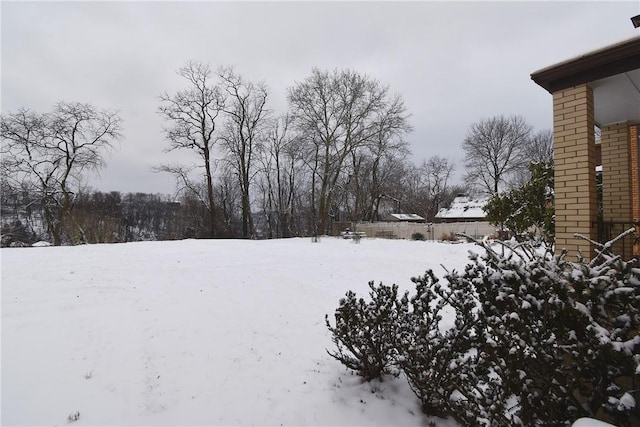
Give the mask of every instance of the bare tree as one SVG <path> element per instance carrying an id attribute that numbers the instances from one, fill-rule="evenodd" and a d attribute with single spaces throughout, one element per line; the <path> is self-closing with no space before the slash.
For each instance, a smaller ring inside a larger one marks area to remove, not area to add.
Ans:
<path id="1" fill-rule="evenodd" d="M 204 177 L 206 193 L 206 207 L 208 214 L 209 237 L 215 237 L 215 213 L 213 171 L 212 163 L 213 159 L 213 147 L 216 140 L 217 123 L 225 102 L 225 95 L 218 85 L 214 85 L 212 73 L 208 65 L 197 62 L 191 61 L 178 70 L 178 74 L 188 82 L 189 87 L 171 96 L 165 93 L 160 96 L 161 104 L 158 111 L 171 125 L 165 129 L 165 136 L 169 143 L 168 151 L 179 149 L 191 150 L 199 156 Z M 184 167 L 179 170 L 184 172 Z"/>
<path id="2" fill-rule="evenodd" d="M 449 180 L 454 169 L 454 164 L 447 159 L 437 156 L 432 156 L 422 164 L 421 169 L 425 177 L 425 182 L 428 194 L 428 201 L 429 205 L 426 214 L 426 218 L 431 222 L 441 207 L 450 202 L 451 197 L 449 184 Z"/>
<path id="3" fill-rule="evenodd" d="M 401 184 L 409 150 L 405 141 L 401 140 L 390 140 L 381 135 L 378 140 L 352 153 L 350 165 L 347 170 L 348 174 L 346 189 L 347 209 L 351 220 L 357 220 L 376 221 L 380 219 L 380 208 L 383 200 L 394 200 L 398 194 L 394 194 Z M 397 209 L 397 202 L 393 205 Z"/>
<path id="4" fill-rule="evenodd" d="M 471 126 L 463 143 L 465 154 L 466 180 L 469 185 L 478 185 L 483 190 L 490 194 L 497 194 L 502 186 L 512 175 L 526 166 L 523 148 L 528 145 L 531 129 L 523 117 L 515 115 L 509 117 L 499 116 L 483 119 Z"/>
<path id="5" fill-rule="evenodd" d="M 253 218 L 251 212 L 250 187 L 256 172 L 254 166 L 256 154 L 265 132 L 265 128 L 268 111 L 266 105 L 268 90 L 264 83 L 255 84 L 247 81 L 230 67 L 225 67 L 218 71 L 222 86 L 227 93 L 228 101 L 224 109 L 227 117 L 221 139 L 228 156 L 228 160 L 237 178 L 241 193 L 242 231 L 242 237 L 247 238 L 254 234 Z"/>
<path id="6" fill-rule="evenodd" d="M 221 236 L 227 238 L 237 237 L 241 232 L 241 218 L 238 218 L 237 214 L 241 209 L 241 203 L 242 195 L 239 187 L 237 178 L 233 169 L 228 163 L 224 163 L 221 169 L 216 189 L 216 196 L 219 201 L 219 210 L 223 220 L 222 225 Z"/>
<path id="7" fill-rule="evenodd" d="M 524 150 L 525 158 L 532 162 L 538 163 L 553 164 L 553 132 L 548 129 L 547 129 L 536 132 L 529 140 L 529 144 L 525 146 Z"/>
<path id="8" fill-rule="evenodd" d="M 0 220 L 2 238 L 0 243 L 3 247 L 13 245 L 31 244 L 48 237 L 40 235 L 42 227 L 37 226 L 45 223 L 41 208 L 41 202 L 33 190 L 31 183 L 23 181 L 16 180 L 11 167 L 14 160 L 11 156 L 6 145 L 1 145 L 2 151 L 0 155 Z"/>
<path id="9" fill-rule="evenodd" d="M 524 160 L 524 166 L 514 173 L 514 175 L 510 182 L 510 187 L 514 188 L 518 188 L 530 181 L 532 177 L 529 163 L 542 163 L 546 165 L 553 165 L 553 131 L 546 129 L 537 132 L 530 137 L 527 144 L 522 148 Z"/>
<path id="10" fill-rule="evenodd" d="M 351 168 L 348 172 L 353 202 L 353 213 L 357 216 L 350 219 L 374 221 L 380 219 L 380 203 L 385 198 L 391 199 L 392 187 L 401 180 L 397 172 L 402 169 L 405 161 L 410 152 L 407 142 L 403 138 L 403 132 L 398 132 L 395 126 L 388 126 L 389 122 L 403 116 L 398 109 L 403 108 L 402 103 L 391 103 L 389 109 L 383 111 L 378 122 L 380 130 L 369 142 L 353 150 L 351 154 Z M 405 124 L 405 131 L 410 130 L 409 126 Z"/>
<path id="11" fill-rule="evenodd" d="M 0 136 L 3 142 L 3 168 L 8 168 L 7 176 L 15 183 L 37 190 L 43 207 L 46 224 L 55 245 L 61 245 L 64 237 L 68 238 L 71 243 L 86 241 L 86 237 L 80 225 L 74 222 L 73 212 L 75 191 L 78 187 L 83 173 L 88 170 L 98 170 L 104 165 L 103 152 L 111 148 L 114 141 L 120 138 L 121 120 L 116 112 L 96 109 L 92 105 L 73 102 L 60 102 L 54 106 L 52 112 L 41 114 L 25 109 L 2 116 L 0 123 Z"/>
<path id="12" fill-rule="evenodd" d="M 289 89 L 288 98 L 297 126 L 311 144 L 309 152 L 313 155 L 307 160 L 312 172 L 312 203 L 317 230 L 323 233 L 328 231 L 329 219 L 337 184 L 342 173 L 344 164 L 354 150 L 377 139 L 381 135 L 400 135 L 409 131 L 408 116 L 401 97 L 389 95 L 388 87 L 382 85 L 376 80 L 349 70 L 328 72 L 313 69 L 311 76 Z M 316 179 L 318 184 L 316 209 Z"/>
<path id="13" fill-rule="evenodd" d="M 267 224 L 269 237 L 289 237 L 294 235 L 294 216 L 295 202 L 299 187 L 304 177 L 302 170 L 303 165 L 300 140 L 291 128 L 292 117 L 287 114 L 271 120 L 266 140 L 261 153 L 261 173 L 260 185 L 262 197 L 262 210 Z"/>
<path id="14" fill-rule="evenodd" d="M 183 197 L 187 195 L 191 199 L 196 200 L 204 206 L 208 206 L 207 196 L 208 194 L 206 186 L 202 181 L 198 182 L 192 178 L 193 172 L 196 168 L 196 166 L 187 166 L 176 164 L 165 164 L 154 168 L 154 172 L 165 172 L 173 175 L 176 181 L 176 192 L 178 196 Z"/>

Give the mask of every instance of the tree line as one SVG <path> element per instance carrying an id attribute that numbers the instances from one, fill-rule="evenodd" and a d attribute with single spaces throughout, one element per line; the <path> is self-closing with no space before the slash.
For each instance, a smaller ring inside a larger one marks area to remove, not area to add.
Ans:
<path id="1" fill-rule="evenodd" d="M 104 166 L 104 156 L 122 136 L 122 122 L 117 112 L 98 109 L 88 104 L 60 102 L 48 113 L 38 113 L 25 108 L 3 115 L 0 124 L 2 143 L 1 181 L 3 235 L 25 233 L 52 241 L 54 245 L 152 239 L 205 238 L 273 238 L 332 234 L 336 223 L 378 220 L 390 212 L 417 213 L 429 221 L 460 192 L 469 192 L 470 182 L 495 190 L 510 177 L 511 186 L 519 171 L 526 171 L 524 147 L 534 147 L 531 127 L 519 116 L 484 119 L 470 128 L 464 143 L 468 183 L 464 187 L 452 185 L 453 161 L 435 155 L 418 165 L 411 162 L 407 136 L 412 130 L 409 114 L 400 95 L 372 77 L 350 70 L 312 70 L 311 75 L 287 89 L 288 111 L 280 115 L 271 110 L 269 87 L 263 82 L 251 82 L 230 67 L 211 68 L 208 64 L 190 61 L 177 71 L 185 87 L 174 93 L 162 93 L 159 98 L 158 114 L 164 119 L 167 157 L 173 150 L 189 150 L 195 160 L 190 164 L 165 163 L 154 168 L 156 172 L 169 173 L 176 178 L 176 194 L 169 196 L 96 192 L 84 186 L 83 173 Z M 497 140 L 501 143 L 485 151 L 476 148 Z"/>

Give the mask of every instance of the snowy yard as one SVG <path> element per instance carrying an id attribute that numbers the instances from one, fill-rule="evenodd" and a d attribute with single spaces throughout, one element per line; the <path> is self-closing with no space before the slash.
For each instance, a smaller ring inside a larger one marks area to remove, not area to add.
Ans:
<path id="1" fill-rule="evenodd" d="M 414 289 L 410 279 L 431 267 L 440 278 L 444 272 L 440 265 L 461 270 L 467 262 L 467 251 L 480 249 L 470 244 L 462 244 L 364 239 L 358 244 L 340 238 L 325 238 L 316 244 L 307 239 L 260 241 L 220 240 L 196 240 L 65 247 L 2 249 L 2 425 L 142 425 L 427 425 L 430 419 L 421 414 L 418 401 L 403 378 L 365 385 L 324 351 L 333 346 L 323 316 L 332 315 L 340 299 L 349 288 L 362 296 L 368 293 L 368 281 L 396 283 L 403 289 Z M 452 420 L 436 420 L 437 427 L 457 426 Z"/>

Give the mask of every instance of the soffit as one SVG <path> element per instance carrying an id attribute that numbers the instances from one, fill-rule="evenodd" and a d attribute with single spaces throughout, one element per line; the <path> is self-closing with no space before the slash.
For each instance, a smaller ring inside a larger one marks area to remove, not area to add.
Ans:
<path id="1" fill-rule="evenodd" d="M 593 90 L 594 98 L 594 109 L 595 121 L 599 126 L 603 126 L 621 122 L 629 122 L 629 124 L 640 124 L 640 69 L 634 70 L 601 79 L 589 83 Z"/>
<path id="2" fill-rule="evenodd" d="M 539 85 L 551 93 L 583 84 L 588 84 L 594 89 L 594 109 L 596 123 L 600 125 L 606 125 L 625 121 L 634 124 L 640 123 L 640 36 L 630 39 L 593 51 L 545 68 L 531 74 L 531 78 Z"/>

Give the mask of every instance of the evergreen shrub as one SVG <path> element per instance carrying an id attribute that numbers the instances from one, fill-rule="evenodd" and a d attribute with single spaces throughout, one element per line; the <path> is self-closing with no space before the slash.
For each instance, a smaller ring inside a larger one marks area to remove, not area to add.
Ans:
<path id="1" fill-rule="evenodd" d="M 456 410 L 455 395 L 460 390 L 464 390 L 469 379 L 467 367 L 471 354 L 473 340 L 470 336 L 475 320 L 473 300 L 466 298 L 463 291 L 441 286 L 433 272 L 429 269 L 424 276 L 410 279 L 416 286 L 416 292 L 409 300 L 406 295 L 400 302 L 399 320 L 396 326 L 396 345 L 399 367 L 407 378 L 409 385 L 421 402 L 424 412 L 430 415 L 445 416 L 449 413 Z M 442 313 L 448 307 L 453 307 L 456 313 L 455 326 L 446 329 L 441 325 Z"/>
<path id="2" fill-rule="evenodd" d="M 485 250 L 483 255 L 472 254 L 464 272 L 446 272 L 444 285 L 431 271 L 414 280 L 416 293 L 398 298 L 396 285 L 372 287 L 369 303 L 349 292 L 336 311 L 336 328 L 329 327 L 339 351 L 330 354 L 368 380 L 400 369 L 428 415 L 452 416 L 465 426 L 503 426 L 526 425 L 565 426 L 582 417 L 598 418 L 623 426 L 640 425 L 640 409 L 636 403 L 640 393 L 640 271 L 635 260 L 625 261 L 609 252 L 613 242 L 594 244 L 600 249 L 591 262 L 581 258 L 576 262 L 567 261 L 565 252 L 555 257 L 549 248 L 544 251 L 530 243 L 512 244 L 498 242 L 498 249 L 487 242 L 476 242 Z M 444 311 L 454 312 L 453 324 L 443 324 Z"/>
<path id="3" fill-rule="evenodd" d="M 326 325 L 333 335 L 332 339 L 338 349 L 334 352 L 328 351 L 329 354 L 349 368 L 355 371 L 366 380 L 370 380 L 394 373 L 394 336 L 398 313 L 397 300 L 398 286 L 386 286 L 382 284 L 375 286 L 373 281 L 369 283 L 371 300 L 367 302 L 362 298 L 357 298 L 354 292 L 348 291 L 335 312 L 335 326 L 331 325 L 328 315 L 325 316 Z"/>

